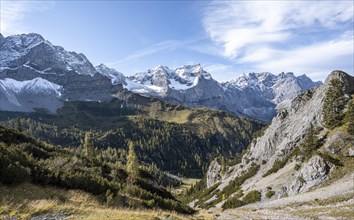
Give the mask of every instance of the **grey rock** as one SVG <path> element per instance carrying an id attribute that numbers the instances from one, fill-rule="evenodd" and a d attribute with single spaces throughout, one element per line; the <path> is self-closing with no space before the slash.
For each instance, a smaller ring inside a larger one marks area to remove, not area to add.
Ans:
<path id="1" fill-rule="evenodd" d="M 330 171 L 330 167 L 320 156 L 316 155 L 309 159 L 308 163 L 300 169 L 298 173 L 296 174 L 295 179 L 289 188 L 289 192 L 288 193 L 289 195 L 293 195 L 304 192 L 308 191 L 311 187 L 318 185 L 326 179 L 328 174 Z"/>
<path id="2" fill-rule="evenodd" d="M 222 167 L 221 166 L 217 161 L 216 159 L 211 162 L 211 163 L 206 174 L 207 188 L 209 188 L 221 180 L 221 171 Z"/>
<path id="3" fill-rule="evenodd" d="M 354 148 L 351 148 L 349 151 L 348 155 L 351 157 L 354 157 Z"/>

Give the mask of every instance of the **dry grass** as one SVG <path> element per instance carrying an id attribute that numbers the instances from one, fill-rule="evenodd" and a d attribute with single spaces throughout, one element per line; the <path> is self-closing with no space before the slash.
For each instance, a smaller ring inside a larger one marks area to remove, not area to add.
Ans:
<path id="1" fill-rule="evenodd" d="M 183 124 L 189 122 L 188 119 L 188 118 L 192 112 L 191 110 L 187 109 L 184 110 L 167 112 L 159 112 L 157 117 L 158 119 L 163 121 L 176 123 L 181 124 Z"/>
<path id="2" fill-rule="evenodd" d="M 0 219 L 4 218 L 15 217 L 19 219 L 28 219 L 34 216 L 40 216 L 63 215 L 68 217 L 68 219 L 87 219 L 91 220 L 116 219 L 129 220 L 138 219 L 147 220 L 151 219 L 155 220 L 160 219 L 182 220 L 187 219 L 211 219 L 206 213 L 193 216 L 182 215 L 172 212 L 166 212 L 158 210 L 138 210 L 118 208 L 111 208 L 104 205 L 100 202 L 100 198 L 84 192 L 76 190 L 65 190 L 54 187 L 42 187 L 27 183 L 12 187 L 0 185 Z"/>

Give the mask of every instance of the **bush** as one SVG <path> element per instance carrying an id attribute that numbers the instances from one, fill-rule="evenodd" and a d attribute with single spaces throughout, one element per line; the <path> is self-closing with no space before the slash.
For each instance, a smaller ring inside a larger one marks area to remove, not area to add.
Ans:
<path id="1" fill-rule="evenodd" d="M 225 194 L 226 196 L 227 197 L 233 193 L 239 190 L 241 185 L 248 179 L 255 175 L 258 171 L 260 166 L 258 165 L 254 166 L 252 166 L 246 173 L 240 176 L 235 178 L 233 181 L 230 181 L 229 185 L 228 185 L 224 188 L 220 194 L 220 195 Z"/>
<path id="2" fill-rule="evenodd" d="M 222 206 L 222 207 L 224 210 L 227 209 L 240 207 L 244 205 L 245 205 L 243 201 L 240 200 L 236 197 L 235 197 L 228 199 Z"/>
<path id="3" fill-rule="evenodd" d="M 301 165 L 297 164 L 295 164 L 294 168 L 297 172 L 301 167 Z"/>
<path id="4" fill-rule="evenodd" d="M 284 158 L 283 160 L 276 160 L 273 165 L 271 169 L 270 169 L 265 173 L 261 176 L 265 177 L 271 174 L 276 172 L 285 166 L 288 160 L 288 158 Z"/>
<path id="5" fill-rule="evenodd" d="M 327 153 L 318 153 L 320 157 L 321 157 L 325 160 L 337 166 L 343 166 L 343 163 L 339 160 L 333 157 L 326 152 Z"/>
<path id="6" fill-rule="evenodd" d="M 275 195 L 275 191 L 269 190 L 271 191 L 267 191 L 266 193 L 266 197 L 269 198 L 273 197 Z"/>
<path id="7" fill-rule="evenodd" d="M 259 191 L 253 190 L 255 191 L 251 191 L 241 200 L 239 199 L 243 194 L 241 190 L 239 193 L 235 194 L 235 196 L 227 200 L 222 206 L 223 209 L 235 208 L 239 207 L 256 202 L 261 200 L 261 194 Z"/>
<path id="8" fill-rule="evenodd" d="M 261 193 L 259 191 L 255 190 L 254 191 L 250 191 L 243 199 L 244 200 L 242 200 L 244 204 L 249 204 L 259 201 L 261 201 Z"/>

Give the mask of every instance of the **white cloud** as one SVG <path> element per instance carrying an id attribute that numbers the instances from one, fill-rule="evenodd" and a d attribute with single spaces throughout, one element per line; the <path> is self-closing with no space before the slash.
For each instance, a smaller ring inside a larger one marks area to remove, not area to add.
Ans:
<path id="1" fill-rule="evenodd" d="M 0 1 L 0 32 L 6 36 L 10 35 L 23 33 L 28 31 L 28 25 L 25 24 L 24 21 L 27 15 L 34 12 L 41 12 L 50 9 L 54 5 L 54 1 L 18 1 L 12 0 L 14 1 Z"/>
<path id="2" fill-rule="evenodd" d="M 353 57 L 353 32 L 352 27 L 353 23 L 354 3 L 350 1 L 214 1 L 205 8 L 203 16 L 203 25 L 209 37 L 219 48 L 223 56 L 239 64 L 248 64 L 250 68 L 254 67 L 262 71 L 276 71 L 280 70 L 299 71 L 307 73 L 317 70 L 316 72 L 337 66 L 337 68 L 345 67 L 353 72 L 353 60 L 348 58 Z M 313 30 L 316 34 L 307 34 Z M 312 37 L 307 39 L 306 35 Z"/>

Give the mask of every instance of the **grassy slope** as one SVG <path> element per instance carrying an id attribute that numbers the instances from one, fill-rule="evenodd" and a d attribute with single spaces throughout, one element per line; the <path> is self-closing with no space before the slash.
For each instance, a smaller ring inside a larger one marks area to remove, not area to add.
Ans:
<path id="1" fill-rule="evenodd" d="M 8 186 L 0 185 L 0 218 L 11 217 L 17 217 L 21 219 L 27 219 L 34 216 L 40 216 L 44 217 L 55 216 L 66 216 L 70 219 L 122 219 L 122 220 L 139 219 L 145 220 L 150 219 L 162 219 L 168 217 L 172 219 L 212 219 L 207 214 L 190 216 L 183 215 L 172 212 L 154 210 L 113 208 L 101 204 L 99 196 L 95 196 L 78 190 L 66 190 L 55 187 L 45 186 L 47 187 L 38 186 L 33 184 L 25 183 L 15 186 Z"/>

